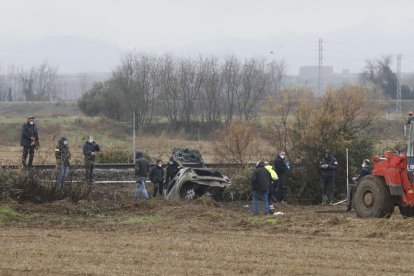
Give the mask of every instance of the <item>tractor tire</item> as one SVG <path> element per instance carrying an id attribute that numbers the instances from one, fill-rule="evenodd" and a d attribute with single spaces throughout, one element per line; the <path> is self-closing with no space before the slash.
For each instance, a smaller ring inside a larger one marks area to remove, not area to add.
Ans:
<path id="1" fill-rule="evenodd" d="M 180 196 L 182 199 L 189 200 L 195 199 L 197 195 L 196 196 L 195 186 L 191 184 L 186 184 L 184 185 L 183 185 L 180 191 Z"/>
<path id="2" fill-rule="evenodd" d="M 353 200 L 353 205 L 356 212 L 359 217 L 364 218 L 380 218 L 385 217 L 389 218 L 394 210 L 394 202 L 392 199 L 389 189 L 385 183 L 384 179 L 382 177 L 373 175 L 369 175 L 361 179 L 356 188 L 355 194 Z"/>
<path id="3" fill-rule="evenodd" d="M 414 209 L 413 207 L 403 206 L 399 205 L 399 209 L 402 216 L 406 218 L 410 217 L 414 217 Z"/>

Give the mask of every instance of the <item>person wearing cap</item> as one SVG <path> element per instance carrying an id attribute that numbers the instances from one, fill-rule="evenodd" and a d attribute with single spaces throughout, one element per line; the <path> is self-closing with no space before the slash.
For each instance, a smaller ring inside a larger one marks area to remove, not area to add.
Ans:
<path id="1" fill-rule="evenodd" d="M 61 137 L 58 141 L 58 142 L 55 149 L 55 155 L 57 166 L 56 165 L 57 173 L 57 186 L 59 189 L 64 187 L 65 179 L 66 178 L 69 172 L 69 170 L 71 155 L 69 148 L 68 141 L 66 137 Z"/>
<path id="2" fill-rule="evenodd" d="M 93 136 L 89 136 L 84 145 L 83 146 L 83 151 L 85 168 L 86 172 L 85 177 L 89 188 L 93 187 L 93 181 L 94 171 L 96 156 L 96 152 L 100 152 L 100 147 L 94 140 Z"/>
<path id="3" fill-rule="evenodd" d="M 34 122 L 35 117 L 34 116 L 30 116 L 27 118 L 27 122 L 23 124 L 22 128 L 21 141 L 20 143 L 23 148 L 22 161 L 22 166 L 27 167 L 31 168 L 32 166 L 33 161 L 35 153 L 35 148 L 36 150 L 39 146 L 39 138 L 37 128 Z M 27 161 L 27 159 L 28 155 L 29 157 Z"/>
<path id="4" fill-rule="evenodd" d="M 347 207 L 347 211 L 350 211 L 352 208 L 352 202 L 353 192 L 355 188 L 355 184 L 359 182 L 364 176 L 372 174 L 371 173 L 371 163 L 369 159 L 364 159 L 362 165 L 362 167 L 360 173 L 358 177 L 352 178 L 352 182 L 354 182 L 350 185 L 349 198 L 349 199 Z"/>
<path id="5" fill-rule="evenodd" d="M 149 198 L 145 185 L 145 181 L 147 180 L 149 173 L 150 168 L 148 160 L 144 157 L 143 153 L 139 151 L 136 152 L 135 168 L 136 186 L 136 187 L 135 191 L 133 195 L 134 199 L 138 199 L 138 198 L 141 192 L 142 193 L 145 200 L 148 200 Z"/>
<path id="6" fill-rule="evenodd" d="M 329 205 L 333 205 L 334 199 L 334 184 L 335 172 L 338 166 L 338 162 L 337 162 L 336 158 L 331 155 L 331 151 L 326 148 L 324 157 L 320 161 L 320 165 L 322 185 L 322 205 L 326 205 L 329 199 Z"/>

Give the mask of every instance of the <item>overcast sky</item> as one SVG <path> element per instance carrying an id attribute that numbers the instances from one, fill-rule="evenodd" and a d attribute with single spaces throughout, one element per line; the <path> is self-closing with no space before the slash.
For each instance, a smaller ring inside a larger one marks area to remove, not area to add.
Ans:
<path id="1" fill-rule="evenodd" d="M 116 45 L 123 49 L 162 49 L 166 51 L 189 45 L 197 45 L 223 39 L 235 39 L 264 41 L 263 49 L 255 50 L 255 55 L 262 50 L 264 55 L 274 50 L 289 64 L 292 53 L 281 48 L 291 47 L 294 41 L 290 41 L 294 35 L 308 38 L 309 56 L 316 56 L 317 40 L 320 36 L 325 39 L 326 63 L 330 62 L 329 57 L 335 60 L 334 55 L 343 55 L 343 53 L 333 53 L 328 50 L 338 44 L 346 44 L 353 40 L 351 53 L 360 51 L 354 48 L 360 38 L 365 37 L 364 33 L 376 32 L 372 39 L 381 37 L 381 33 L 393 39 L 414 33 L 411 29 L 414 24 L 414 1 L 403 0 L 274 0 L 105 0 L 0 0 L 1 7 L 0 28 L 0 43 L 8 39 L 36 39 L 53 36 L 70 36 L 97 39 Z M 395 47 L 391 44 L 385 49 L 383 54 L 396 54 L 402 52 L 406 64 L 414 62 L 414 54 L 396 42 Z M 363 60 L 357 65 L 343 65 L 342 68 L 350 67 L 356 70 Z M 344 37 L 333 35 L 340 32 L 348 34 Z M 304 63 L 311 61 L 309 57 Z M 414 68 L 407 64 L 406 68 Z M 373 57 L 365 55 L 367 59 Z"/>

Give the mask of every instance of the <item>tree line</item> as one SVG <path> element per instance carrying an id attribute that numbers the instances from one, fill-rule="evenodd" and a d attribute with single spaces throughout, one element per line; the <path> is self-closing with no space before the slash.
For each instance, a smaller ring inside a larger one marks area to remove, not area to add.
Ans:
<path id="1" fill-rule="evenodd" d="M 10 66 L 5 74 L 0 74 L 0 101 L 50 101 L 58 99 L 59 86 L 57 81 L 58 77 L 57 73 L 58 68 L 50 65 L 45 62 L 38 66 L 34 66 L 28 69 L 20 68 L 16 66 Z"/>
<path id="2" fill-rule="evenodd" d="M 79 107 L 85 114 L 93 116 L 100 114 L 118 120 L 129 120 L 133 113 L 137 113 L 137 122 L 140 126 L 149 127 L 162 118 L 166 118 L 169 126 L 175 129 L 180 126 L 188 127 L 195 123 L 215 124 L 232 122 L 235 118 L 248 121 L 256 117 L 260 109 L 260 105 L 268 95 L 278 96 L 283 79 L 286 75 L 286 67 L 283 61 L 267 60 L 263 58 L 253 58 L 241 60 L 234 56 L 230 56 L 220 59 L 215 57 L 179 58 L 171 55 L 155 56 L 139 53 L 130 53 L 123 56 L 119 66 L 113 71 L 111 79 L 103 83 L 96 83 L 94 87 L 80 98 L 78 102 Z"/>

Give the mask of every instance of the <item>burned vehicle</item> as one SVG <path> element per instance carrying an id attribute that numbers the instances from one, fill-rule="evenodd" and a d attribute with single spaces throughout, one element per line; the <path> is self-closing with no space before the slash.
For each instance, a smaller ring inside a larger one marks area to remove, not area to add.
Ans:
<path id="1" fill-rule="evenodd" d="M 200 151 L 186 148 L 174 148 L 172 154 L 173 159 L 176 161 L 181 168 L 175 176 L 166 186 L 164 192 L 164 196 L 168 199 L 192 199 L 203 196 L 210 196 L 217 200 L 221 199 L 224 189 L 230 185 L 231 183 L 228 177 L 223 175 L 215 169 L 207 168 L 204 163 Z"/>

